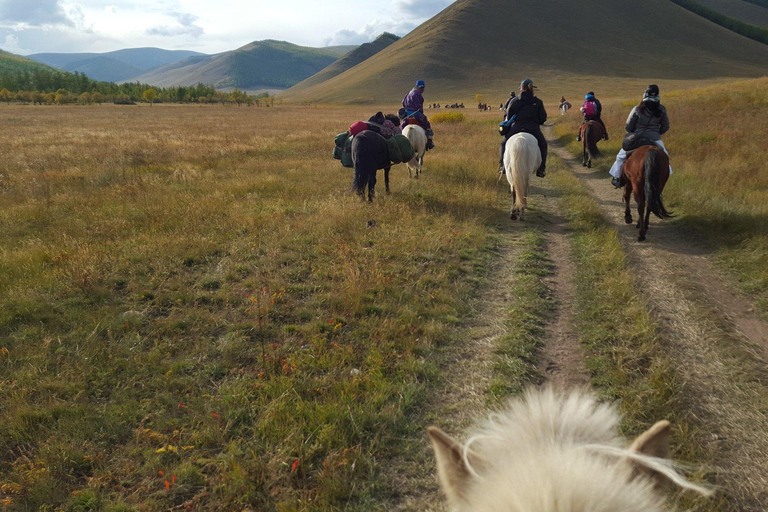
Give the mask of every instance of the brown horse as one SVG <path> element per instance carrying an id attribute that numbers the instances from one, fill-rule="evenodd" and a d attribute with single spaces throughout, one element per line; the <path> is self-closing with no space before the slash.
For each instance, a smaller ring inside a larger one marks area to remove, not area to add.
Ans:
<path id="1" fill-rule="evenodd" d="M 633 221 L 630 209 L 630 195 L 634 194 L 638 209 L 639 218 L 637 224 L 639 231 L 638 241 L 644 241 L 649 225 L 649 219 L 651 212 L 661 219 L 673 217 L 671 213 L 666 210 L 662 201 L 662 191 L 669 177 L 669 159 L 665 152 L 660 148 L 654 145 L 646 145 L 639 148 L 632 153 L 623 167 L 622 178 L 625 182 L 624 200 L 626 204 L 625 215 L 625 222 L 630 225 Z"/>
<path id="2" fill-rule="evenodd" d="M 589 121 L 582 124 L 580 128 L 580 136 L 582 143 L 582 152 L 583 160 L 582 165 L 591 168 L 592 166 L 592 159 L 600 156 L 600 152 L 596 145 L 603 137 L 603 129 L 597 121 Z"/>

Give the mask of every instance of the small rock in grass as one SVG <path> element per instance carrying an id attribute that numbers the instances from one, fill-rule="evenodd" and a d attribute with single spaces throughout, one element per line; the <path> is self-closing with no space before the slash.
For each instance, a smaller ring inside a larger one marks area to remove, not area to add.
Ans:
<path id="1" fill-rule="evenodd" d="M 359 369 L 355 368 L 350 371 L 350 375 L 354 377 L 357 377 L 361 375 L 362 373 Z"/>

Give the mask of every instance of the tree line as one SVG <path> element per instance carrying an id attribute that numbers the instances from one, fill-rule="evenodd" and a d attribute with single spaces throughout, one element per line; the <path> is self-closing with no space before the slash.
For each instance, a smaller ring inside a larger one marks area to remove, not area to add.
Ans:
<path id="1" fill-rule="evenodd" d="M 250 105 L 269 106 L 274 104 L 274 98 L 265 93 L 254 96 L 235 88 L 229 92 L 217 91 L 213 86 L 200 83 L 195 86 L 178 86 L 162 88 L 136 82 L 119 84 L 93 80 L 81 73 L 69 73 L 56 70 L 36 69 L 12 72 L 8 71 L 0 72 L 0 100 L 10 103 L 12 101 L 36 104 L 88 104 L 110 102 L 121 104 L 131 104 L 141 100 L 151 103 L 165 102 L 182 103 L 234 103 L 238 105 Z"/>
<path id="2" fill-rule="evenodd" d="M 721 26 L 749 38 L 768 45 L 768 29 L 748 24 L 733 18 L 724 15 L 706 7 L 693 0 L 671 0 L 672 2 Z M 768 5 L 768 1 L 764 0 L 746 0 L 753 4 L 760 5 L 764 7 Z"/>

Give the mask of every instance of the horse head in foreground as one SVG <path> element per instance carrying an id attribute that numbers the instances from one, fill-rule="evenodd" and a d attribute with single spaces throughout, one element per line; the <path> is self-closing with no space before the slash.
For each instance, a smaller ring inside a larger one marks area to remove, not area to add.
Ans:
<path id="1" fill-rule="evenodd" d="M 665 207 L 662 200 L 662 192 L 670 174 L 669 169 L 669 159 L 666 153 L 660 148 L 654 145 L 645 145 L 635 150 L 627 160 L 623 168 L 623 175 L 625 183 L 624 199 L 625 205 L 625 222 L 630 225 L 633 221 L 630 209 L 630 196 L 634 195 L 637 206 L 639 219 L 636 226 L 639 230 L 638 241 L 644 241 L 649 227 L 649 220 L 651 212 L 661 219 L 669 218 L 673 216 Z"/>
<path id="2" fill-rule="evenodd" d="M 532 135 L 527 133 L 520 133 L 513 136 L 507 141 L 504 156 L 504 164 L 505 174 L 510 185 L 513 198 L 510 216 L 512 220 L 524 219 L 524 214 L 527 207 L 527 199 L 531 177 L 541 164 L 541 155 L 536 138 Z"/>
<path id="3" fill-rule="evenodd" d="M 666 510 L 662 484 L 672 483 L 709 496 L 711 491 L 687 482 L 664 457 L 668 456 L 669 421 L 659 421 L 629 445 L 618 433 L 620 416 L 615 406 L 598 403 L 595 397 L 587 392 L 556 392 L 551 389 L 539 390 L 531 389 L 523 398 L 511 401 L 507 409 L 495 414 L 463 446 L 436 427 L 427 430 L 435 452 L 440 483 L 453 512 L 660 512 Z"/>
<path id="4" fill-rule="evenodd" d="M 413 177 L 414 173 L 416 179 L 418 179 L 422 171 L 423 162 L 426 151 L 427 141 L 426 131 L 420 125 L 410 124 L 403 129 L 403 135 L 407 137 L 413 146 L 414 150 L 414 155 L 411 161 L 406 163 L 409 173 L 409 177 Z"/>

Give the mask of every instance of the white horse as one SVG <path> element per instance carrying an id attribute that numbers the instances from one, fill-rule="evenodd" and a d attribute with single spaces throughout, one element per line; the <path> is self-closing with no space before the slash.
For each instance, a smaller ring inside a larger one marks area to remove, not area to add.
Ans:
<path id="1" fill-rule="evenodd" d="M 465 444 L 461 444 L 436 427 L 429 427 L 428 432 L 435 452 L 439 481 L 453 512 L 658 512 L 667 510 L 662 487 L 670 482 L 705 495 L 710 495 L 711 491 L 687 481 L 667 459 L 670 423 L 662 419 L 630 444 L 619 435 L 620 415 L 615 405 L 598 404 L 595 395 L 582 391 L 568 393 L 531 389 L 521 399 L 513 400 L 506 409 L 493 415 Z"/>
<path id="2" fill-rule="evenodd" d="M 560 104 L 559 108 L 562 116 L 565 116 L 570 108 L 571 108 L 571 104 L 568 102 L 564 102 Z"/>
<path id="3" fill-rule="evenodd" d="M 505 174 L 510 185 L 513 198 L 510 216 L 512 220 L 517 220 L 518 216 L 523 220 L 525 212 L 531 175 L 540 167 L 542 159 L 537 140 L 533 135 L 526 133 L 520 133 L 511 137 L 506 143 L 504 157 Z"/>
<path id="4" fill-rule="evenodd" d="M 414 155 L 411 161 L 406 163 L 409 173 L 409 177 L 413 177 L 413 172 L 417 180 L 422 171 L 423 162 L 426 151 L 427 139 L 425 130 L 420 126 L 411 124 L 406 126 L 403 130 L 403 135 L 408 138 L 414 148 Z"/>

